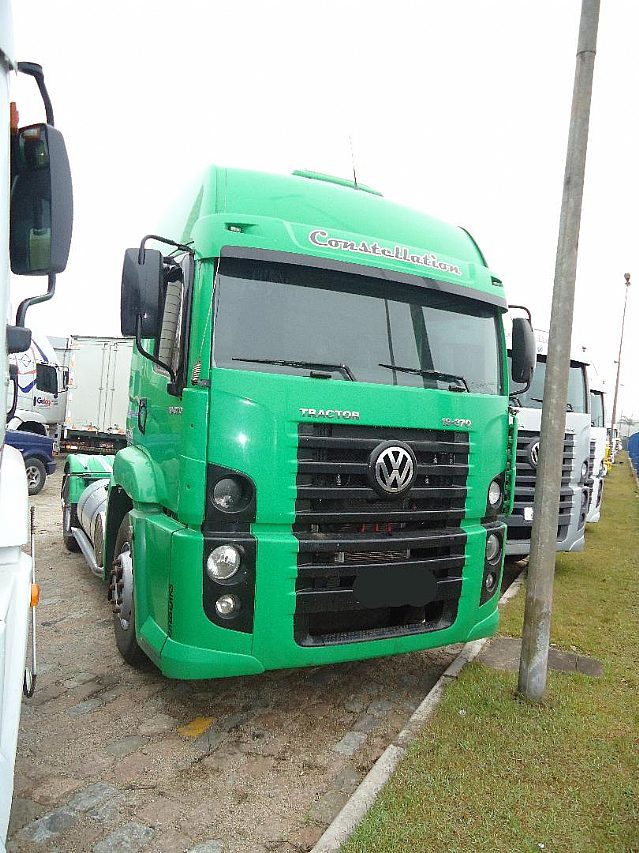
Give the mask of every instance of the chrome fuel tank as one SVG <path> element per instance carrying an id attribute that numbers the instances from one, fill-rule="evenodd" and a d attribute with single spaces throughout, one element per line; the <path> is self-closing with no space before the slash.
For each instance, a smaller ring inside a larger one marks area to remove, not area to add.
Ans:
<path id="1" fill-rule="evenodd" d="M 96 560 L 98 565 L 102 565 L 102 556 L 108 494 L 109 479 L 105 478 L 93 482 L 82 492 L 77 505 L 77 515 L 81 526 L 93 546 Z"/>

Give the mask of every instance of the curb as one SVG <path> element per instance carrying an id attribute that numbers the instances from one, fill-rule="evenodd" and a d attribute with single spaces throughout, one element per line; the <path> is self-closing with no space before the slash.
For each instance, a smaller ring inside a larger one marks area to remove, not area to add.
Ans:
<path id="1" fill-rule="evenodd" d="M 432 716 L 438 705 L 448 684 L 457 678 L 464 666 L 475 658 L 491 638 L 486 638 L 465 644 L 459 654 L 447 668 L 411 716 L 404 727 L 378 759 L 355 791 L 312 849 L 310 853 L 336 853 L 347 840 L 373 805 L 380 792 L 397 767 L 401 759 L 422 728 Z M 518 594 L 526 575 L 525 569 L 509 587 L 499 600 L 499 606 L 503 606 Z"/>

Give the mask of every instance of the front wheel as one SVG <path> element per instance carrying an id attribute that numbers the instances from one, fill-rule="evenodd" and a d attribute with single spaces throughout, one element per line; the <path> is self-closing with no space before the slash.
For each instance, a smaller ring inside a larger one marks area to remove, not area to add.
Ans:
<path id="1" fill-rule="evenodd" d="M 25 461 L 25 466 L 28 485 L 28 491 L 29 495 L 37 495 L 42 489 L 46 480 L 46 470 L 44 465 L 38 458 L 30 458 Z"/>
<path id="2" fill-rule="evenodd" d="M 113 619 L 115 638 L 118 649 L 125 661 L 135 668 L 142 668 L 150 662 L 138 644 L 135 631 L 134 574 L 132 536 L 132 527 L 127 513 L 120 526 L 117 535 L 111 573 L 110 596 L 114 614 Z"/>

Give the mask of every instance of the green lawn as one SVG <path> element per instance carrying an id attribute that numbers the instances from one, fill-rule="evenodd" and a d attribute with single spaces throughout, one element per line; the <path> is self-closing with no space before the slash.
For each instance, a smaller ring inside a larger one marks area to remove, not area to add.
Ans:
<path id="1" fill-rule="evenodd" d="M 557 555 L 552 642 L 562 648 L 595 657 L 604 663 L 604 678 L 592 679 L 584 676 L 550 673 L 544 705 L 535 707 L 515 698 L 517 675 L 496 672 L 476 663 L 468 665 L 447 692 L 434 718 L 421 733 L 374 807 L 341 853 L 453 851 L 639 851 L 638 718 L 639 647 L 638 630 L 639 498 L 629 464 L 615 465 L 606 481 L 602 521 L 587 528 L 587 549 L 581 553 Z M 502 634 L 520 636 L 525 595 L 523 590 L 502 612 Z"/>

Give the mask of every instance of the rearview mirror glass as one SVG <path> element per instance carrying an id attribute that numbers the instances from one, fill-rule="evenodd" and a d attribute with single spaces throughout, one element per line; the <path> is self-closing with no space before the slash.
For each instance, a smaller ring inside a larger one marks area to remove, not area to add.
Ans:
<path id="1" fill-rule="evenodd" d="M 39 391 L 52 394 L 57 395 L 58 391 L 57 371 L 55 366 L 39 362 L 36 366 L 36 387 Z"/>
<path id="2" fill-rule="evenodd" d="M 514 382 L 528 386 L 532 380 L 533 373 L 536 362 L 536 345 L 534 333 L 530 321 L 526 318 L 519 317 L 512 320 L 512 365 L 511 374 Z"/>
<path id="3" fill-rule="evenodd" d="M 162 278 L 162 253 L 157 250 L 146 249 L 141 251 L 137 249 L 126 249 L 124 258 L 121 289 L 121 334 L 127 336 L 135 336 L 137 316 L 141 316 L 141 338 L 157 338 L 160 312 L 159 308 Z"/>
<path id="4" fill-rule="evenodd" d="M 63 136 L 56 128 L 45 124 L 37 124 L 19 129 L 11 141 L 10 250 L 10 264 L 12 272 L 18 275 L 46 275 L 60 273 L 65 269 L 69 255 L 73 216 L 73 198 L 70 168 Z"/>

